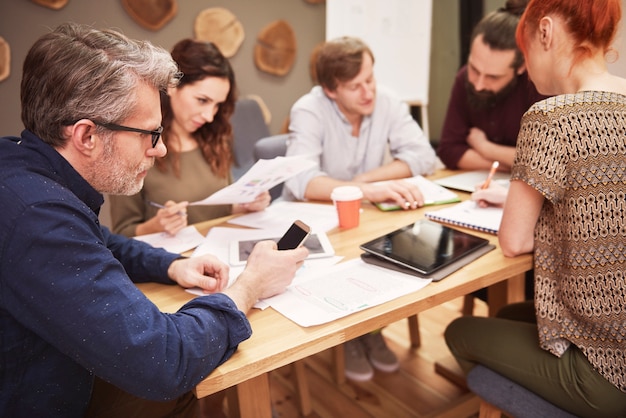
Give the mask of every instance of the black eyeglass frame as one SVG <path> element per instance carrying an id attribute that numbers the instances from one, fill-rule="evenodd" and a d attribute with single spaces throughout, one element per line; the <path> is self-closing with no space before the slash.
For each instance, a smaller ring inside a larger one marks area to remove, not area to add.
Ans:
<path id="1" fill-rule="evenodd" d="M 151 140 L 152 148 L 155 148 L 159 140 L 164 128 L 161 126 L 153 131 L 136 128 L 130 127 L 125 126 L 112 123 L 96 121 L 97 120 L 92 120 L 93 123 L 106 129 L 113 131 L 122 131 L 142 133 L 142 134 L 151 135 Z"/>

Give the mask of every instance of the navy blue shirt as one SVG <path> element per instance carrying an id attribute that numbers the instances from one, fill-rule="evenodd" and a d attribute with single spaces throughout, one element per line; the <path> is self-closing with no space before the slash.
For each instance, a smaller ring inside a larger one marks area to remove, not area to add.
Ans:
<path id="1" fill-rule="evenodd" d="M 173 314 L 163 313 L 138 290 L 133 282 L 153 281 L 174 284 L 167 276 L 168 265 L 179 256 L 109 232 L 107 228 L 100 226 L 97 215 L 103 199 L 56 150 L 28 131 L 24 131 L 20 138 L 8 137 L 0 139 L 0 417 L 82 417 L 89 403 L 94 374 L 137 396 L 155 400 L 169 400 L 191 390 L 216 367 L 231 356 L 239 343 L 251 336 L 251 329 L 246 317 L 226 295 L 218 294 L 195 298 Z"/>

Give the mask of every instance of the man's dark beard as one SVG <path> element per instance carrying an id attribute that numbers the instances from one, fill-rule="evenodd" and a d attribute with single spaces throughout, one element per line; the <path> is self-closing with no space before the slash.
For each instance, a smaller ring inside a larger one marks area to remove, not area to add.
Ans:
<path id="1" fill-rule="evenodd" d="M 483 110 L 492 108 L 499 102 L 506 97 L 515 89 L 518 80 L 518 76 L 515 76 L 506 86 L 496 93 L 487 90 L 477 91 L 466 77 L 465 83 L 468 103 L 472 110 Z"/>

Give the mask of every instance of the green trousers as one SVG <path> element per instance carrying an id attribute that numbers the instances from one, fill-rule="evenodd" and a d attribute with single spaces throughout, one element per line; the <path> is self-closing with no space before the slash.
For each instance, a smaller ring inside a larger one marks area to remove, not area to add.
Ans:
<path id="1" fill-rule="evenodd" d="M 573 345 L 559 358 L 540 348 L 533 304 L 531 301 L 507 306 L 501 310 L 495 318 L 465 316 L 454 320 L 445 330 L 445 338 L 448 346 L 465 373 L 469 372 L 476 364 L 481 364 L 517 383 L 555 405 L 576 415 L 583 417 L 626 417 L 626 394 L 611 384 L 594 369 L 580 350 Z"/>

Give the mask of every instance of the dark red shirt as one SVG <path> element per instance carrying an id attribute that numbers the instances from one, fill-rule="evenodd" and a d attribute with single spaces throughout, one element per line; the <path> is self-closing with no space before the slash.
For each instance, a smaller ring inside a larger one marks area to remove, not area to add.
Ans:
<path id="1" fill-rule="evenodd" d="M 518 76 L 518 81 L 513 91 L 504 99 L 499 101 L 491 108 L 477 110 L 470 109 L 467 98 L 466 82 L 467 78 L 467 66 L 463 66 L 458 72 L 453 86 L 437 152 L 438 156 L 448 169 L 458 169 L 458 162 L 465 152 L 470 148 L 466 140 L 470 128 L 475 127 L 483 130 L 490 141 L 502 145 L 515 146 L 522 116 L 531 105 L 546 97 L 538 93 L 534 85 L 529 79 L 526 72 Z"/>

